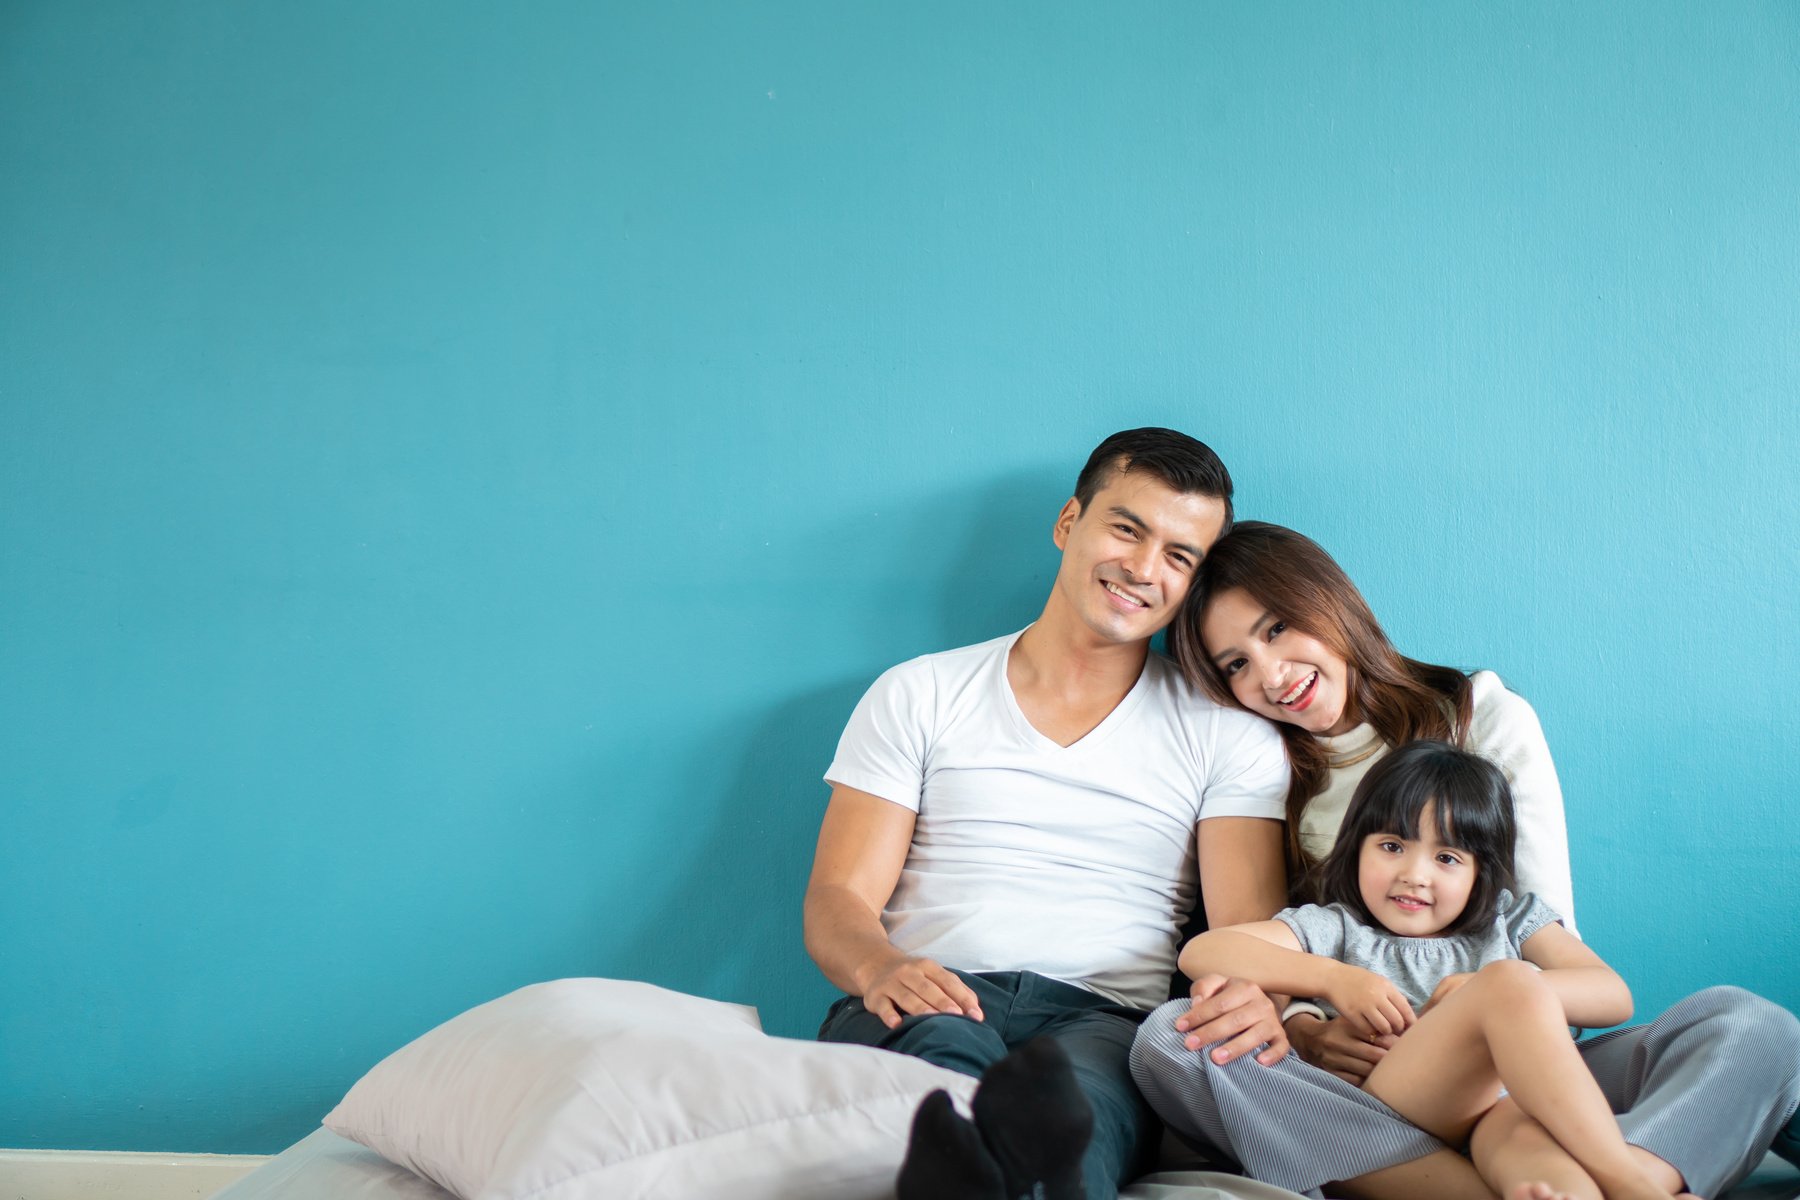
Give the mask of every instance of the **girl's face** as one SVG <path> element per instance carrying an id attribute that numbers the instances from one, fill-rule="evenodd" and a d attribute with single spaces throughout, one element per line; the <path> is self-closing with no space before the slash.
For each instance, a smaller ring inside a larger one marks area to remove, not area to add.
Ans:
<path id="1" fill-rule="evenodd" d="M 1419 839 L 1408 840 L 1395 833 L 1374 833 L 1363 839 L 1359 862 L 1359 892 L 1370 913 L 1389 931 L 1406 937 L 1427 937 L 1435 935 L 1462 915 L 1476 878 L 1477 864 L 1472 854 L 1438 841 L 1433 802 L 1426 805 L 1419 816 Z"/>
<path id="2" fill-rule="evenodd" d="M 1288 625 L 1278 614 L 1267 612 L 1246 590 L 1233 588 L 1211 597 L 1203 614 L 1201 639 L 1206 652 L 1220 669 L 1237 701 L 1247 709 L 1271 720 L 1296 725 L 1316 735 L 1337 735 L 1351 730 L 1360 722 L 1349 696 L 1349 673 L 1346 661 L 1315 638 Z"/>

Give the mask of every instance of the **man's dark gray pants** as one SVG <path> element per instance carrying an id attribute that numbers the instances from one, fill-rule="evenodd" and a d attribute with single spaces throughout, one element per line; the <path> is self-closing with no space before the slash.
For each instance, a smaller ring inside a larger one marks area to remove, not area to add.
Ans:
<path id="1" fill-rule="evenodd" d="M 1129 1050 L 1145 1011 L 1119 1005 L 1085 989 L 1028 972 L 955 973 L 976 993 L 984 1021 L 943 1014 L 907 1017 L 892 1030 L 864 1008 L 860 998 L 845 997 L 831 1007 L 817 1037 L 822 1041 L 869 1045 L 910 1055 L 976 1078 L 1015 1047 L 1038 1037 L 1052 1037 L 1068 1054 L 1079 1084 L 1094 1111 L 1094 1134 L 1082 1164 L 1088 1200 L 1112 1200 L 1120 1186 L 1152 1167 L 1162 1128 L 1129 1075 Z"/>

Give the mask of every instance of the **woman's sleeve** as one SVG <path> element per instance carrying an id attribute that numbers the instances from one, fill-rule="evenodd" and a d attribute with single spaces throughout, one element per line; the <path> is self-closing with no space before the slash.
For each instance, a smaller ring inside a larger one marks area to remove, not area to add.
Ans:
<path id="1" fill-rule="evenodd" d="M 1507 776 L 1514 794 L 1518 840 L 1515 865 L 1518 891 L 1536 894 L 1563 918 L 1564 927 L 1576 931 L 1565 809 L 1559 781 L 1538 717 L 1527 701 L 1507 689 L 1495 674 L 1483 671 L 1473 677 L 1473 708 L 1468 748 L 1500 766 Z"/>

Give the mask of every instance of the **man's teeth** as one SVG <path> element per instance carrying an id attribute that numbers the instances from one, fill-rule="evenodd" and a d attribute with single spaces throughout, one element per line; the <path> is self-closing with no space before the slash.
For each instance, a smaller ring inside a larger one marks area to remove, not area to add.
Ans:
<path id="1" fill-rule="evenodd" d="M 1317 670 L 1310 673 L 1299 681 L 1276 701 L 1280 704 L 1290 704 L 1302 694 L 1317 676 Z"/>
<path id="2" fill-rule="evenodd" d="M 1108 582 L 1103 581 L 1103 585 L 1111 592 L 1140 607 L 1147 607 L 1147 603 L 1139 598 L 1124 591 Z"/>

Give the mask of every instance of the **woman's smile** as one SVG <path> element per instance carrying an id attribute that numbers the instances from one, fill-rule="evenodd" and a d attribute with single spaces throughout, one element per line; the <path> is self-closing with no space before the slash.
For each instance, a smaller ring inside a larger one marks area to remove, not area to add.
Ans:
<path id="1" fill-rule="evenodd" d="M 1304 676 L 1285 693 L 1274 701 L 1294 712 L 1301 712 L 1309 707 L 1317 693 L 1317 683 L 1319 679 L 1319 672 L 1315 670 Z"/>

